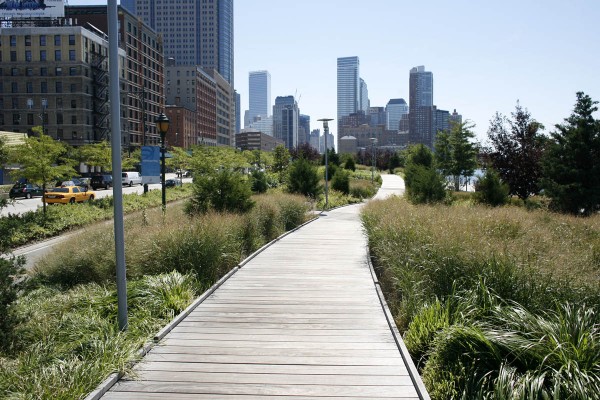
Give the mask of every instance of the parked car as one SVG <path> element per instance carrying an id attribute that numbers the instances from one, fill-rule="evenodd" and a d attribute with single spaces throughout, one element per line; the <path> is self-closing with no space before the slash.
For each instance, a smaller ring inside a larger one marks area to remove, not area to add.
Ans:
<path id="1" fill-rule="evenodd" d="M 173 178 L 165 180 L 165 187 L 172 187 L 181 186 L 182 184 L 182 183 L 180 179 L 176 179 Z"/>
<path id="2" fill-rule="evenodd" d="M 9 194 L 9 198 L 13 199 L 14 198 L 25 197 L 23 198 L 29 199 L 35 196 L 43 196 L 43 192 L 42 188 L 35 184 L 27 183 L 16 183 L 10 190 Z"/>
<path id="3" fill-rule="evenodd" d="M 99 188 L 103 188 L 108 190 L 109 188 L 113 186 L 113 182 L 112 175 L 108 174 L 103 174 L 101 175 L 96 175 L 91 177 L 90 185 L 95 191 Z"/>
<path id="4" fill-rule="evenodd" d="M 142 178 L 139 172 L 132 171 L 130 172 L 122 172 L 122 184 L 125 185 L 133 186 L 134 184 L 138 184 L 142 185 Z"/>
<path id="5" fill-rule="evenodd" d="M 70 178 L 72 179 L 61 181 L 56 182 L 56 187 L 60 187 L 75 186 L 83 187 L 85 189 L 89 189 L 89 185 L 80 179 L 78 178 Z"/>
<path id="6" fill-rule="evenodd" d="M 94 192 L 78 186 L 65 186 L 63 187 L 58 187 L 47 190 L 41 200 L 49 204 L 59 203 L 63 204 L 88 201 L 94 200 L 95 196 Z"/>

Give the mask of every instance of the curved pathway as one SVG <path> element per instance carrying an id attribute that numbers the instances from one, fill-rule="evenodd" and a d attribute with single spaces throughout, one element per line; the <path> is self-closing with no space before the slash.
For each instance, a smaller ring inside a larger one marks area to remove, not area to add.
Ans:
<path id="1" fill-rule="evenodd" d="M 317 220 L 284 237 L 260 253 L 236 272 L 198 306 L 154 347 L 135 368 L 136 376 L 123 378 L 105 395 L 103 399 L 215 399 L 253 399 L 291 396 L 295 399 L 429 399 L 390 317 L 367 259 L 366 240 L 359 217 L 360 204 L 327 212 Z M 395 177 L 384 176 L 382 190 L 386 194 L 399 193 L 401 185 Z"/>

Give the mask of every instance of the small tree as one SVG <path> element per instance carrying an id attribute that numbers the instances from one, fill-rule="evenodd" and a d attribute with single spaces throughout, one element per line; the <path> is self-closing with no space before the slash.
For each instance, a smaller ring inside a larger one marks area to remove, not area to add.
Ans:
<path id="1" fill-rule="evenodd" d="M 178 147 L 172 147 L 170 150 L 172 157 L 168 159 L 166 163 L 168 167 L 176 171 L 181 171 L 185 170 L 190 169 L 191 161 L 192 157 L 187 151 L 182 148 Z M 183 178 L 183 176 L 180 177 Z"/>
<path id="2" fill-rule="evenodd" d="M 254 203 L 251 199 L 252 193 L 248 181 L 239 173 L 225 169 L 209 174 L 195 175 L 194 182 L 193 195 L 186 207 L 186 211 L 191 214 L 200 213 L 206 213 L 211 207 L 217 211 L 244 212 L 253 207 Z"/>
<path id="3" fill-rule="evenodd" d="M 356 170 L 356 166 L 355 161 L 353 156 L 349 156 L 346 160 L 344 167 L 344 169 L 354 171 Z"/>
<path id="4" fill-rule="evenodd" d="M 482 178 L 476 183 L 475 188 L 476 192 L 475 197 L 478 202 L 494 206 L 499 206 L 507 203 L 509 192 L 509 187 L 501 181 L 499 174 L 491 168 L 488 168 Z"/>
<path id="5" fill-rule="evenodd" d="M 254 170 L 251 175 L 251 187 L 253 192 L 258 193 L 265 193 L 268 188 L 267 176 L 266 176 L 265 172 L 258 170 Z"/>
<path id="6" fill-rule="evenodd" d="M 141 163 L 141 148 L 137 147 L 133 151 L 128 153 L 122 157 L 122 170 L 126 171 L 131 170 L 135 170 Z"/>
<path id="7" fill-rule="evenodd" d="M 543 175 L 542 186 L 545 190 L 545 194 L 551 199 L 551 208 L 576 215 L 580 214 L 588 216 L 600 210 L 600 120 L 595 120 L 592 114 L 598 110 L 597 103 L 582 92 L 578 92 L 575 107 L 570 117 L 565 119 L 565 123 L 556 125 L 557 131 L 552 133 L 552 137 L 543 160 Z"/>
<path id="8" fill-rule="evenodd" d="M 320 158 L 319 152 L 307 142 L 301 144 L 297 147 L 291 150 L 290 153 L 292 160 L 295 160 L 299 158 L 304 158 L 308 160 L 313 162 L 317 162 Z"/>
<path id="9" fill-rule="evenodd" d="M 395 169 L 401 166 L 401 159 L 398 153 L 399 152 L 394 151 L 391 155 L 389 161 L 389 170 L 390 174 L 393 174 Z"/>
<path id="10" fill-rule="evenodd" d="M 289 168 L 289 173 L 288 190 L 292 193 L 298 193 L 315 198 L 320 191 L 319 178 L 317 168 L 306 159 L 300 158 L 292 163 Z"/>
<path id="11" fill-rule="evenodd" d="M 435 157 L 436 164 L 444 176 L 451 176 L 455 192 L 460 190 L 460 178 L 472 176 L 477 166 L 477 146 L 471 141 L 475 136 L 473 131 L 474 125 L 467 122 L 461 123 L 456 123 L 452 122 L 450 132 L 442 131 L 437 134 L 435 145 L 436 152 Z"/>
<path id="12" fill-rule="evenodd" d="M 339 155 L 335 151 L 333 148 L 327 150 L 327 160 L 328 164 L 333 165 L 340 166 L 341 163 Z M 325 153 L 321 158 L 321 165 L 325 165 Z"/>
<path id="13" fill-rule="evenodd" d="M 81 161 L 92 167 L 99 167 L 105 170 L 112 170 L 112 149 L 110 143 L 107 141 L 102 141 L 97 143 L 81 146 L 78 150 Z"/>
<path id="14" fill-rule="evenodd" d="M 331 186 L 333 190 L 339 191 L 347 195 L 350 191 L 350 187 L 349 183 L 350 173 L 344 169 L 338 168 L 333 176 Z"/>
<path id="15" fill-rule="evenodd" d="M 545 139 L 541 132 L 545 127 L 531 117 L 530 113 L 517 102 L 516 108 L 511 120 L 498 113 L 490 122 L 490 126 L 488 130 L 488 137 L 491 143 L 485 151 L 494 169 L 497 170 L 502 180 L 510 186 L 510 194 L 525 200 L 531 195 L 539 192 L 539 183 L 542 175 L 541 160 L 545 144 Z"/>
<path id="16" fill-rule="evenodd" d="M 14 151 L 11 153 L 12 161 L 21 166 L 20 170 L 13 172 L 13 176 L 26 178 L 30 182 L 40 185 L 44 191 L 48 183 L 72 175 L 75 171 L 73 167 L 73 161 L 66 158 L 67 148 L 62 142 L 56 141 L 50 137 L 42 133 L 42 128 L 38 126 L 32 129 L 38 136 L 29 137 L 25 139 L 25 143 L 14 147 Z M 43 201 L 43 212 L 46 213 L 46 203 Z"/>
<path id="17" fill-rule="evenodd" d="M 409 148 L 409 153 L 405 173 L 406 194 L 411 202 L 416 203 L 432 203 L 441 201 L 445 198 L 444 179 L 433 166 L 433 155 L 429 149 L 421 144 Z"/>
<path id="18" fill-rule="evenodd" d="M 279 173 L 283 172 L 289 164 L 290 160 L 290 155 L 288 150 L 282 145 L 277 145 L 273 151 L 273 170 Z"/>

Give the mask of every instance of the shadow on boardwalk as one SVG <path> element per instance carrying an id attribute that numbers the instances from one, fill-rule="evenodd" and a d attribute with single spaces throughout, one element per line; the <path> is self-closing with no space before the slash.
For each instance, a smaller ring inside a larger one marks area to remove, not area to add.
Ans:
<path id="1" fill-rule="evenodd" d="M 190 399 L 219 398 L 254 399 L 278 396 L 299 399 L 395 398 L 410 399 L 428 398 L 418 376 L 413 377 L 414 368 L 396 331 L 389 323 L 389 311 L 382 301 L 367 259 L 366 244 L 359 217 L 360 204 L 326 212 L 317 220 L 286 236 L 266 249 L 235 273 L 170 332 L 135 368 L 136 376 L 123 378 L 104 395 L 103 399 Z M 402 182 L 384 177 L 383 189 L 387 195 L 398 190 Z"/>

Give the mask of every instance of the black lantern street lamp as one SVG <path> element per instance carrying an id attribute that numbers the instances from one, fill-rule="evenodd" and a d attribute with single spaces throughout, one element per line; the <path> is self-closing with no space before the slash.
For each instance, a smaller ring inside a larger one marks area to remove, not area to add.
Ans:
<path id="1" fill-rule="evenodd" d="M 170 121 L 167 116 L 162 112 L 155 120 L 161 139 L 161 167 L 162 189 L 162 201 L 163 213 L 166 209 L 166 201 L 165 178 L 165 151 L 166 153 L 165 144 L 165 137 L 167 132 L 169 128 Z"/>

